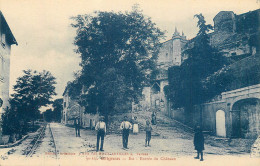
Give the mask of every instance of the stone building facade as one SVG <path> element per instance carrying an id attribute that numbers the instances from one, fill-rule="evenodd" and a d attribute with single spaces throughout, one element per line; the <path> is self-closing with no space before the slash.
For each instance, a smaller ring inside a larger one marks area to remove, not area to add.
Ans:
<path id="1" fill-rule="evenodd" d="M 260 16 L 260 10 L 251 11 L 237 16 L 233 11 L 220 11 L 214 18 L 214 31 L 210 35 L 210 44 L 225 56 L 229 58 L 234 63 L 226 67 L 229 69 L 225 72 L 233 79 L 226 85 L 226 91 L 221 93 L 220 95 L 210 101 L 210 102 L 195 106 L 192 117 L 193 117 L 193 125 L 201 124 L 204 130 L 208 131 L 217 136 L 233 138 L 256 138 L 260 133 L 259 105 L 260 103 L 260 67 L 259 36 L 260 28 L 259 24 Z M 183 121 L 185 115 L 183 109 L 179 109 L 177 110 L 172 110 L 168 113 L 172 118 Z"/>
<path id="2" fill-rule="evenodd" d="M 8 99 L 9 101 L 9 89 L 10 69 L 10 61 L 11 49 L 11 45 L 15 44 L 17 45 L 18 44 L 14 36 L 11 31 L 9 26 L 6 21 L 1 11 L 0 12 L 0 120 L 1 118 L 1 114 L 2 114 L 4 110 L 9 104 Z M 0 144 L 2 144 L 3 143 L 2 138 L 2 126 L 0 126 Z"/>
<path id="3" fill-rule="evenodd" d="M 10 70 L 10 61 L 11 49 L 11 45 L 15 44 L 17 45 L 16 39 L 15 38 L 11 31 L 9 26 L 6 21 L 1 11 L 0 12 L 0 97 L 3 102 L 3 104 L 1 108 L 0 109 L 0 115 L 3 111 L 3 109 L 7 107 L 9 103 L 8 104 L 9 96 L 9 88 Z"/>
<path id="4" fill-rule="evenodd" d="M 79 118 L 80 119 L 81 127 L 93 129 L 98 121 L 99 118 L 99 114 L 91 114 L 85 113 L 85 108 L 79 105 L 78 101 L 76 99 L 72 99 L 69 93 L 70 82 L 68 82 L 68 84 L 63 94 L 63 108 L 61 116 L 61 123 L 68 125 L 72 125 L 74 124 L 74 120 L 75 118 Z"/>
<path id="5" fill-rule="evenodd" d="M 149 109 L 159 111 L 166 111 L 169 109 L 169 105 L 165 96 L 164 91 L 164 87 L 169 84 L 168 83 L 168 68 L 174 66 L 180 66 L 184 58 L 182 54 L 183 49 L 188 40 L 187 41 L 186 37 L 183 32 L 180 34 L 177 29 L 175 27 L 175 31 L 171 39 L 166 41 L 162 43 L 161 44 L 158 55 L 157 64 L 157 69 L 158 73 L 151 87 L 146 87 L 144 93 L 145 99 L 141 101 L 140 100 L 141 105 L 141 109 L 146 110 L 148 105 L 150 106 Z M 135 108 L 135 106 L 132 107 Z"/>

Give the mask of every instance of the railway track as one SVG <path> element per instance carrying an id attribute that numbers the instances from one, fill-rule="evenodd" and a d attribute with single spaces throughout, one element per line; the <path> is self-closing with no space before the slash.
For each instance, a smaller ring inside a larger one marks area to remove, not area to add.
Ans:
<path id="1" fill-rule="evenodd" d="M 55 138 L 51 129 L 50 124 L 48 124 L 51 135 L 51 137 L 54 147 L 54 151 L 56 159 L 58 159 L 58 151 L 57 150 Z"/>
<path id="2" fill-rule="evenodd" d="M 41 140 L 43 139 L 45 132 L 47 124 L 43 124 L 45 125 L 40 129 L 39 133 L 36 137 L 32 142 L 34 142 L 33 146 L 32 146 L 26 154 L 26 157 L 32 157 L 32 156 L 35 152 L 39 145 Z"/>
<path id="3" fill-rule="evenodd" d="M 40 145 L 42 141 L 45 136 L 46 129 L 48 128 L 50 134 L 49 137 L 50 135 L 50 140 L 52 143 L 52 147 L 54 150 L 55 156 L 57 160 L 58 156 L 58 152 L 56 146 L 55 138 L 51 129 L 50 124 L 48 124 L 46 123 L 40 130 L 38 135 L 34 138 L 32 142 L 33 146 L 32 145 L 29 149 L 28 147 L 29 150 L 27 150 L 26 157 L 32 157 L 36 152 L 36 151 Z"/>

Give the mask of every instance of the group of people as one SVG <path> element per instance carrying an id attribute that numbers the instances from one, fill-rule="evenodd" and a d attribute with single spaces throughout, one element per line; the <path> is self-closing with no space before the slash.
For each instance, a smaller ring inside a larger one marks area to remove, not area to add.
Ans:
<path id="1" fill-rule="evenodd" d="M 137 117 L 135 117 L 133 121 L 133 125 L 128 121 L 128 117 L 126 116 L 125 116 L 123 121 L 120 126 L 120 130 L 122 131 L 122 137 L 123 149 L 128 149 L 128 139 L 130 131 L 131 130 L 133 129 L 133 133 L 136 134 L 137 134 L 139 130 L 137 121 Z M 99 122 L 97 123 L 95 128 L 97 132 L 97 138 L 96 151 L 103 151 L 104 139 L 106 132 L 106 125 L 104 119 L 104 117 L 101 117 Z M 146 133 L 145 146 L 150 146 L 150 144 L 152 128 L 151 124 L 149 120 L 147 120 L 146 123 L 145 129 Z M 101 138 L 101 143 L 100 141 Z"/>
<path id="2" fill-rule="evenodd" d="M 128 139 L 130 131 L 131 130 L 133 129 L 133 133 L 136 134 L 139 132 L 139 128 L 137 120 L 137 117 L 134 117 L 133 121 L 133 125 L 128 121 L 128 117 L 126 116 L 125 116 L 123 121 L 120 126 L 120 128 L 122 132 L 122 137 L 123 149 L 128 149 Z M 197 151 L 197 156 L 193 158 L 197 159 L 200 159 L 200 161 L 203 161 L 204 140 L 204 138 L 203 133 L 199 125 L 197 125 L 195 129 L 194 139 L 193 143 L 194 143 L 195 150 Z M 97 132 L 97 136 L 96 151 L 104 151 L 103 146 L 104 148 L 104 138 L 106 134 L 106 127 L 105 118 L 102 116 L 97 124 L 96 123 L 95 129 Z M 146 120 L 145 131 L 146 131 L 145 146 L 145 147 L 150 146 L 152 127 L 152 126 L 149 120 Z M 76 131 L 76 137 L 80 137 L 80 128 L 79 121 L 77 118 L 74 122 Z M 152 115 L 152 123 L 154 124 L 156 120 L 154 115 Z"/>

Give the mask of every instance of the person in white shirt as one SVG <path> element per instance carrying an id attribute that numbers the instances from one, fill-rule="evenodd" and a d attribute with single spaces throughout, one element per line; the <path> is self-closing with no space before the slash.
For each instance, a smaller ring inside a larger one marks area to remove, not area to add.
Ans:
<path id="1" fill-rule="evenodd" d="M 101 140 L 100 151 L 104 151 L 103 148 L 104 143 L 104 139 L 106 132 L 106 123 L 104 121 L 104 117 L 100 117 L 100 121 L 96 124 L 95 130 L 97 131 L 97 138 L 96 151 L 100 150 L 99 149 L 99 141 L 101 137 Z"/>
<path id="2" fill-rule="evenodd" d="M 132 124 L 128 121 L 126 120 L 128 119 L 126 115 L 124 118 L 124 121 L 121 123 L 120 128 L 122 131 L 122 132 L 123 148 L 128 149 L 128 142 L 129 132 L 132 128 Z"/>

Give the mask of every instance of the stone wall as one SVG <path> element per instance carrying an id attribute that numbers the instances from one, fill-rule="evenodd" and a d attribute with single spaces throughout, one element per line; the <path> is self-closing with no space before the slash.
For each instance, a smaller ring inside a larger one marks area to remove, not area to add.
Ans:
<path id="1" fill-rule="evenodd" d="M 244 109 L 246 109 L 248 113 L 248 117 L 249 125 L 248 123 L 249 127 L 247 132 L 246 130 L 246 134 L 245 137 L 248 138 L 256 138 L 259 134 L 260 136 L 260 103 L 256 104 L 258 105 L 249 105 Z"/>
<path id="2" fill-rule="evenodd" d="M 173 50 L 172 40 L 169 40 L 161 44 L 160 51 L 159 49 L 157 64 L 160 65 L 167 64 L 168 62 L 170 66 L 172 64 L 172 60 Z"/>
<path id="3" fill-rule="evenodd" d="M 215 16 L 213 20 L 214 22 L 214 29 L 216 32 L 221 31 L 225 31 L 231 33 L 235 31 L 236 29 L 235 20 L 235 16 L 234 12 L 230 11 L 222 11 L 220 12 Z"/>
<path id="4" fill-rule="evenodd" d="M 168 114 L 169 116 L 170 117 L 180 122 L 185 123 L 185 116 L 184 109 L 182 108 L 178 108 L 180 109 L 170 109 Z"/>
<path id="5" fill-rule="evenodd" d="M 216 135 L 216 115 L 217 111 L 221 110 L 225 112 L 225 125 L 227 138 L 231 136 L 230 131 L 231 133 L 231 127 L 229 123 L 230 121 L 229 112 L 229 108 L 226 102 L 213 102 L 211 103 L 202 104 L 200 107 L 200 110 L 196 110 L 198 111 L 196 112 L 201 111 L 202 116 L 201 121 L 202 125 L 204 130 L 210 131 L 213 135 Z"/>
<path id="6" fill-rule="evenodd" d="M 249 99 L 245 99 L 237 101 L 232 108 L 232 115 L 231 113 L 232 119 L 232 128 L 233 130 L 232 135 L 233 137 L 252 138 L 257 138 L 257 137 L 260 133 L 260 99 L 252 98 L 247 98 Z"/>
<path id="7" fill-rule="evenodd" d="M 231 11 L 222 11 L 217 14 L 214 18 L 214 32 L 210 34 L 210 42 L 212 46 L 218 48 L 220 52 L 229 57 L 230 56 L 237 56 L 247 54 L 254 54 L 254 48 L 250 47 L 249 39 L 253 36 L 259 32 L 259 27 L 260 10 L 256 10 L 254 11 L 245 13 L 240 15 L 236 15 Z"/>

